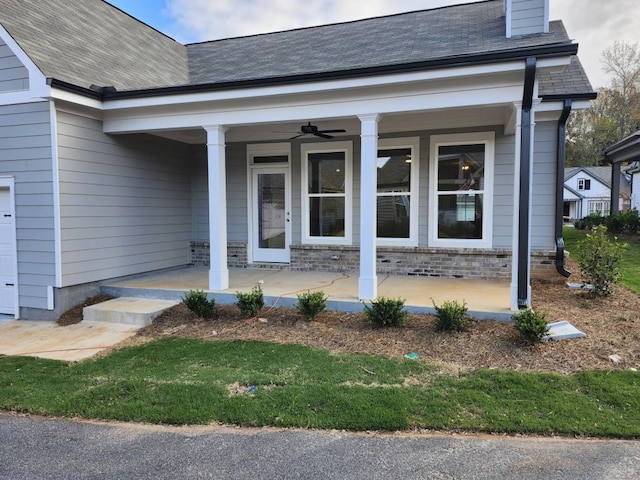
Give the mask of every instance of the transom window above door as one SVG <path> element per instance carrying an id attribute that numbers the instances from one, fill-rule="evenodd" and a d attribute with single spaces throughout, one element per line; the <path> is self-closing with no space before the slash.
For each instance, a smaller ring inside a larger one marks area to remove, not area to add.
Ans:
<path id="1" fill-rule="evenodd" d="M 352 240 L 351 226 L 352 222 L 352 142 L 333 142 L 318 144 L 305 144 L 301 145 L 302 157 L 302 241 L 308 243 L 350 244 Z"/>

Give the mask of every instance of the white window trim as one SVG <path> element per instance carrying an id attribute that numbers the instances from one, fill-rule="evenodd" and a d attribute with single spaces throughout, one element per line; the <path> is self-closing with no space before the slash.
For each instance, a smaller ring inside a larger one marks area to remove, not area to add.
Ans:
<path id="1" fill-rule="evenodd" d="M 429 211 L 428 231 L 429 235 L 429 246 L 460 248 L 492 248 L 493 236 L 493 215 L 495 144 L 495 132 L 475 132 L 471 133 L 436 135 L 431 136 L 430 141 L 429 183 L 430 187 L 429 200 L 430 204 Z M 485 144 L 485 166 L 483 210 L 483 226 L 482 239 L 437 239 L 438 199 L 437 170 L 438 150 L 440 146 L 463 145 L 470 144 Z"/>
<path id="2" fill-rule="evenodd" d="M 350 141 L 341 141 L 339 142 L 315 143 L 307 143 L 301 144 L 301 229 L 301 240 L 303 244 L 352 245 L 352 232 L 353 214 L 352 207 L 353 185 L 353 143 Z M 329 152 L 345 152 L 345 233 L 344 237 L 322 237 L 310 236 L 309 231 L 309 206 L 308 183 L 308 155 L 314 153 L 326 153 Z"/>
<path id="3" fill-rule="evenodd" d="M 410 190 L 408 193 L 410 200 L 410 214 L 409 219 L 410 225 L 409 238 L 377 238 L 377 245 L 382 246 L 418 246 L 419 226 L 419 189 L 420 141 L 419 137 L 403 137 L 401 138 L 387 138 L 378 140 L 378 149 L 411 148 L 412 154 Z M 376 196 L 385 196 L 376 194 Z M 405 193 L 400 194 L 405 195 Z"/>
<path id="4" fill-rule="evenodd" d="M 247 244 L 247 260 L 249 264 L 253 263 L 253 232 L 254 224 L 253 205 L 254 195 L 252 182 L 253 180 L 253 170 L 269 168 L 275 166 L 289 168 L 289 173 L 286 177 L 287 187 L 287 201 L 289 206 L 291 206 L 291 174 L 290 170 L 291 158 L 291 143 L 266 143 L 264 144 L 251 144 L 247 145 Z M 289 158 L 287 163 L 261 164 L 262 163 L 254 164 L 254 158 L 262 156 L 277 156 L 280 155 L 285 155 Z M 291 233 L 292 227 L 290 227 L 288 236 L 285 240 L 288 246 L 291 244 Z"/>

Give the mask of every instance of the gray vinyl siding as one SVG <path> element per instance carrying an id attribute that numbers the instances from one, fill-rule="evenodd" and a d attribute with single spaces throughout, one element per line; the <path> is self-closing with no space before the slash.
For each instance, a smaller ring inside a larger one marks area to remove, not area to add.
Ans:
<path id="1" fill-rule="evenodd" d="M 513 220 L 514 167 L 515 149 L 515 136 L 505 136 L 496 134 L 495 150 L 493 212 L 493 248 L 512 248 Z"/>
<path id="2" fill-rule="evenodd" d="M 226 161 L 225 165 L 227 178 L 227 241 L 232 242 L 248 242 L 247 183 L 247 166 L 246 143 L 229 143 L 226 148 Z M 192 148 L 192 155 L 193 167 L 191 181 L 192 195 L 191 199 L 193 220 L 193 239 L 197 241 L 209 241 L 208 188 L 208 174 L 206 146 L 198 146 Z"/>
<path id="3" fill-rule="evenodd" d="M 512 28 L 511 32 L 512 36 L 539 33 L 544 32 L 545 12 L 545 0 L 512 0 Z"/>
<path id="4" fill-rule="evenodd" d="M 25 90 L 29 89 L 28 71 L 20 61 L 13 53 L 5 43 L 0 38 L 0 92 L 7 92 Z"/>
<path id="5" fill-rule="evenodd" d="M 102 133 L 102 122 L 58 111 L 58 150 L 61 220 L 62 284 L 68 286 L 177 266 L 189 263 L 189 243 L 192 231 L 189 148 L 184 144 L 148 135 L 110 136 Z"/>
<path id="6" fill-rule="evenodd" d="M 24 308 L 47 309 L 47 286 L 55 286 L 55 252 L 52 163 L 51 158 L 52 150 L 49 102 L 41 102 L 0 107 L 0 175 L 14 177 L 15 189 L 19 295 L 19 307 Z"/>
<path id="7" fill-rule="evenodd" d="M 493 244 L 494 248 L 512 248 L 514 158 L 515 140 L 514 135 L 504 136 L 499 129 L 484 127 L 442 131 L 414 132 L 384 135 L 383 138 L 420 137 L 419 191 L 413 196 L 415 208 L 419 209 L 418 241 L 420 246 L 428 246 L 429 198 L 429 185 L 430 137 L 435 134 L 472 132 L 492 130 L 496 132 L 494 179 Z M 228 241 L 233 242 L 248 242 L 247 191 L 247 170 L 246 143 L 232 143 L 227 145 L 226 155 L 227 187 Z M 193 240 L 209 241 L 206 147 L 200 146 L 193 150 L 194 167 L 191 181 L 192 191 Z M 301 244 L 302 189 L 300 144 L 305 142 L 294 142 L 291 149 L 292 244 Z M 341 137 L 339 141 L 351 141 L 353 145 L 352 228 L 354 245 L 359 245 L 360 211 L 360 137 Z M 327 148 L 331 148 L 331 142 L 326 142 Z M 547 140 L 541 139 L 542 144 Z"/>
<path id="8" fill-rule="evenodd" d="M 555 248 L 554 235 L 555 199 L 556 165 L 557 122 L 538 122 L 535 127 L 534 140 L 534 154 L 532 200 L 531 246 L 535 249 L 547 248 Z"/>

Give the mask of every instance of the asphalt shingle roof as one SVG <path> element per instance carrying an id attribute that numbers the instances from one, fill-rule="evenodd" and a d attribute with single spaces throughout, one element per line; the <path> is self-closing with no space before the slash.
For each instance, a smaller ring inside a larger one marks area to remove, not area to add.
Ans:
<path id="1" fill-rule="evenodd" d="M 0 22 L 47 76 L 86 88 L 93 84 L 104 86 L 112 85 L 121 91 L 170 86 L 218 84 L 386 67 L 472 56 L 546 46 L 572 44 L 561 21 L 550 22 L 550 33 L 506 38 L 502 0 L 492 0 L 295 30 L 184 45 L 178 43 L 105 2 L 97 0 L 0 0 Z M 577 58 L 562 75 L 541 77 L 540 94 L 551 95 L 592 92 L 591 86 Z"/>
<path id="2" fill-rule="evenodd" d="M 293 75 L 308 74 L 422 62 L 465 55 L 482 54 L 528 47 L 571 43 L 561 22 L 550 22 L 550 33 L 506 38 L 503 0 L 491 0 L 482 2 L 406 13 L 331 25 L 187 45 L 191 83 L 214 83 Z"/>
<path id="3" fill-rule="evenodd" d="M 94 84 L 100 86 L 114 86 L 118 89 L 137 89 L 186 84 L 188 80 L 186 47 L 107 3 L 99 0 L 0 0 L 0 22 L 8 32 L 46 76 L 87 88 Z"/>

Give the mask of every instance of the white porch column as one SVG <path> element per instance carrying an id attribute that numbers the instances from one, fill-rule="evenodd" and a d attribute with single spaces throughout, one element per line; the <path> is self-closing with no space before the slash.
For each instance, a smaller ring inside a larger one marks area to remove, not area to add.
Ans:
<path id="1" fill-rule="evenodd" d="M 513 182 L 514 186 L 513 195 L 512 243 L 512 269 L 510 289 L 510 308 L 513 312 L 518 310 L 518 265 L 519 243 L 518 239 L 519 217 L 519 205 L 520 191 L 519 184 L 520 172 L 521 150 L 522 119 L 521 104 L 514 105 L 517 111 L 516 116 L 514 155 L 514 173 Z"/>
<path id="2" fill-rule="evenodd" d="M 210 253 L 209 290 L 226 290 L 229 286 L 229 273 L 227 263 L 227 218 L 226 199 L 225 134 L 226 128 L 220 125 L 205 126 L 207 132 L 208 176 L 209 221 Z"/>
<path id="3" fill-rule="evenodd" d="M 377 298 L 376 251 L 376 211 L 377 201 L 376 197 L 377 187 L 377 162 L 378 140 L 378 114 L 358 116 L 361 122 L 361 166 L 360 197 L 360 265 L 359 288 L 359 300 L 371 300 Z"/>

